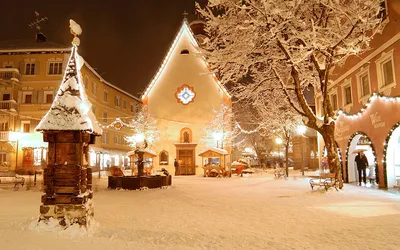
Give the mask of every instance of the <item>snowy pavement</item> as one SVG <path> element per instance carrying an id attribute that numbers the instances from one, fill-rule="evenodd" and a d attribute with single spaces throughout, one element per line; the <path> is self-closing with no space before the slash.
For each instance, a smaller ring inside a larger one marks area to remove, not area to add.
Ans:
<path id="1" fill-rule="evenodd" d="M 275 180 L 271 174 L 264 175 L 257 173 L 248 177 L 216 178 L 190 177 L 173 177 L 173 186 L 167 189 L 148 190 L 142 191 L 107 190 L 107 178 L 98 179 L 94 178 L 95 189 L 94 193 L 96 229 L 88 234 L 80 230 L 72 229 L 64 231 L 47 232 L 35 225 L 35 221 L 39 216 L 40 199 L 42 192 L 35 187 L 29 190 L 0 186 L 0 249 L 75 249 L 108 249 L 273 249 L 400 249 L 400 195 L 380 190 L 347 185 L 339 192 L 332 190 L 325 192 L 321 189 L 312 192 L 306 178 L 292 178 Z"/>

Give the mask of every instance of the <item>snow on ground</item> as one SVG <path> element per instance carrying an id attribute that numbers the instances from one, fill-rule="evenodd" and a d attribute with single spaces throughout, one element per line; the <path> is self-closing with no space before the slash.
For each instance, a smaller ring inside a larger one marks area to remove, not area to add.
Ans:
<path id="1" fill-rule="evenodd" d="M 220 178 L 210 178 L 183 176 L 173 177 L 173 184 L 171 188 L 141 191 L 107 190 L 107 178 L 94 178 L 95 190 L 94 194 L 96 230 L 82 236 L 74 230 L 55 232 L 49 232 L 35 226 L 35 221 L 39 215 L 40 198 L 42 194 L 39 187 L 29 189 L 0 186 L 0 249 L 108 249 L 274 249 L 399 249 L 400 207 L 400 194 L 346 184 L 344 190 L 337 192 L 333 190 L 326 192 L 321 189 L 312 192 L 307 178 L 293 177 L 275 180 L 272 174 L 257 173 L 244 177 Z"/>

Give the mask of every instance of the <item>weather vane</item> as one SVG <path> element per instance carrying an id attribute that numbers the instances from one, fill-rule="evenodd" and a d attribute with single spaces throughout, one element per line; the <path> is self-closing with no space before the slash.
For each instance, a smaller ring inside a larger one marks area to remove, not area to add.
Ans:
<path id="1" fill-rule="evenodd" d="M 46 21 L 47 20 L 49 19 L 46 17 L 39 18 L 40 14 L 36 11 L 35 10 L 36 19 L 37 20 L 29 24 L 29 27 L 34 28 L 38 31 L 40 31 L 41 27 L 42 26 L 38 25 Z"/>

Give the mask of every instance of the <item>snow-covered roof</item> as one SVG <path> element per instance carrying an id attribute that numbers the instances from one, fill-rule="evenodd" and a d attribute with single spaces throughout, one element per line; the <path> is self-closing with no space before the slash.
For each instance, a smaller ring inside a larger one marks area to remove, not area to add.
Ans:
<path id="1" fill-rule="evenodd" d="M 229 153 L 226 150 L 218 148 L 212 147 L 213 148 L 208 148 L 200 153 L 199 152 L 199 156 L 200 156 L 205 153 L 211 151 L 222 155 L 226 155 Z"/>
<path id="2" fill-rule="evenodd" d="M 71 51 L 71 47 L 61 44 L 56 43 L 49 41 L 42 42 L 38 42 L 33 39 L 25 40 L 19 39 L 15 39 L 17 40 L 0 41 L 0 53 L 6 53 L 29 52 L 49 52 L 60 51 L 67 52 Z"/>
<path id="3" fill-rule="evenodd" d="M 234 163 L 233 161 L 231 165 L 234 166 L 246 166 L 247 164 L 247 163 L 236 161 L 234 161 Z"/>
<path id="4" fill-rule="evenodd" d="M 189 36 L 189 39 L 195 48 L 199 48 L 199 46 L 195 38 L 193 33 L 190 28 L 190 26 L 186 18 L 184 18 L 184 19 L 178 33 L 175 38 L 170 48 L 157 72 L 147 87 L 143 94 L 141 98 L 143 100 L 146 98 L 153 87 L 157 82 L 162 74 L 161 75 L 162 72 L 170 61 L 171 60 L 169 60 L 179 41 L 183 38 L 185 34 Z M 218 85 L 219 88 L 226 94 L 228 98 L 231 98 L 231 96 L 227 90 L 222 84 L 214 73 L 211 72 L 211 71 L 205 58 L 202 56 L 203 57 L 199 57 L 204 61 L 206 67 L 209 69 L 212 74 L 214 79 Z"/>
<path id="5" fill-rule="evenodd" d="M 81 81 L 82 77 L 80 71 L 80 69 L 83 64 L 83 59 L 77 54 L 77 46 L 74 44 L 62 82 L 50 109 L 40 122 L 36 128 L 37 131 L 62 130 L 75 130 L 86 131 L 98 135 L 102 135 L 102 130 L 98 124 L 92 110 L 92 105 L 87 97 Z"/>

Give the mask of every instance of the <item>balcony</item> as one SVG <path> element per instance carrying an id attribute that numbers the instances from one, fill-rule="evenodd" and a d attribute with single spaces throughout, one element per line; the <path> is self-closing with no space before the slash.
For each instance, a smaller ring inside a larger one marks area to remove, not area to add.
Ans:
<path id="1" fill-rule="evenodd" d="M 0 82 L 1 80 L 8 81 L 12 81 L 19 82 L 21 78 L 21 74 L 20 74 L 18 69 L 14 68 L 0 68 Z"/>
<path id="2" fill-rule="evenodd" d="M 0 141 L 9 141 L 9 131 L 0 131 Z"/>
<path id="3" fill-rule="evenodd" d="M 14 100 L 9 100 L 5 101 L 0 101 L 0 110 L 12 113 L 18 113 L 19 108 L 19 104 Z"/>

